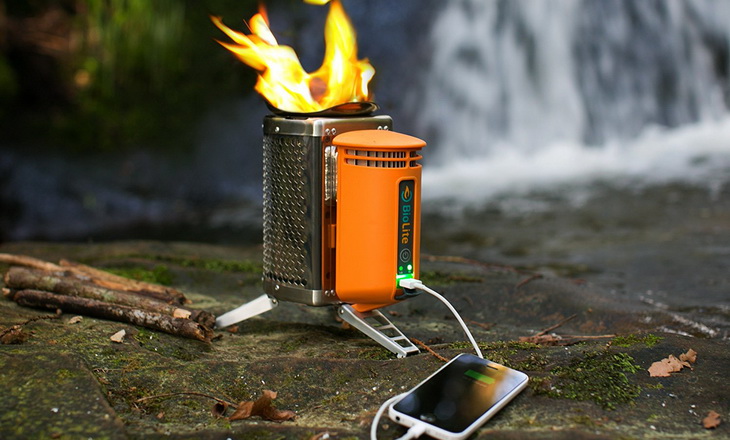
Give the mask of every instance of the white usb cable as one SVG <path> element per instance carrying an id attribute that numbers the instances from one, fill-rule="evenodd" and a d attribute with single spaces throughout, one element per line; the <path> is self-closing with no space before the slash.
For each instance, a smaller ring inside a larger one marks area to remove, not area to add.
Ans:
<path id="1" fill-rule="evenodd" d="M 371 440 L 377 440 L 377 428 L 379 424 L 379 421 L 386 408 L 392 403 L 406 394 L 404 393 L 392 397 L 383 403 L 377 412 L 372 421 L 370 434 Z M 415 425 L 408 430 L 405 435 L 395 440 L 408 440 L 418 438 L 424 433 L 426 429 L 424 425 Z"/>
<path id="2" fill-rule="evenodd" d="M 483 355 L 473 336 L 459 314 L 447 299 L 437 292 L 427 287 L 419 279 L 401 279 L 399 285 L 402 289 L 420 290 L 434 296 L 447 306 L 456 318 L 473 346 L 479 358 L 484 359 Z M 371 440 L 377 440 L 377 428 L 381 417 L 387 407 L 402 396 L 404 394 L 400 394 L 389 399 L 382 404 L 373 419 L 370 433 Z M 410 440 L 420 437 L 425 431 L 424 425 L 415 425 L 410 428 L 405 435 L 396 440 Z"/>
<path id="3" fill-rule="evenodd" d="M 469 340 L 472 344 L 478 357 L 484 359 L 481 351 L 468 328 L 459 314 L 446 298 L 441 295 L 437 292 L 427 287 L 419 279 L 402 279 L 399 284 L 401 288 L 408 289 L 417 289 L 426 292 L 440 300 L 440 301 L 446 305 L 456 318 L 462 327 Z"/>

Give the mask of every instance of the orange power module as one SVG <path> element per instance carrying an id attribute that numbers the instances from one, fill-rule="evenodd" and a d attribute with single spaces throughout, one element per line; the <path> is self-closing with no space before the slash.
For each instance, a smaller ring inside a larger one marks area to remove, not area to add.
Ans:
<path id="1" fill-rule="evenodd" d="M 398 279 L 419 277 L 421 167 L 419 151 L 426 145 L 421 139 L 387 130 L 356 130 L 337 135 L 332 142 L 337 151 L 337 177 L 335 239 L 335 293 L 341 301 L 352 304 L 355 311 L 364 312 L 391 304 L 406 296 L 398 286 Z"/>

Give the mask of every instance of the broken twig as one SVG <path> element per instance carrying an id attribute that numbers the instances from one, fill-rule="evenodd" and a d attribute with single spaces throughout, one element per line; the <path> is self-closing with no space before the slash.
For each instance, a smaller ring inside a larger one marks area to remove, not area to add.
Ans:
<path id="1" fill-rule="evenodd" d="M 423 348 L 438 359 L 444 362 L 448 362 L 448 359 L 442 356 L 437 353 L 426 344 L 423 342 L 415 338 L 411 338 L 411 341 Z"/>
<path id="2" fill-rule="evenodd" d="M 515 285 L 515 289 L 518 289 L 529 283 L 534 280 L 543 278 L 543 275 L 539 273 L 536 273 L 524 279 Z"/>
<path id="3" fill-rule="evenodd" d="M 492 323 L 484 323 L 473 320 L 467 318 L 463 318 L 464 321 L 482 328 L 486 330 L 489 330 L 496 324 Z"/>
<path id="4" fill-rule="evenodd" d="M 537 333 L 535 336 L 541 336 L 547 334 L 547 333 L 560 327 L 577 316 L 578 315 L 574 314 L 549 327 Z"/>
<path id="5" fill-rule="evenodd" d="M 188 310 L 156 299 L 127 292 L 102 287 L 73 278 L 60 276 L 55 274 L 35 269 L 19 267 L 11 267 L 5 276 L 5 282 L 8 287 L 20 290 L 24 289 L 39 290 L 70 296 L 92 299 L 114 304 L 118 304 L 167 315 L 178 318 L 188 318 L 212 328 L 214 324 L 214 317 L 209 312 L 197 310 Z"/>
<path id="6" fill-rule="evenodd" d="M 58 313 L 53 315 L 44 315 L 31 318 L 19 324 L 13 325 L 0 331 L 0 344 L 15 344 L 24 342 L 28 337 L 30 333 L 26 333 L 23 331 L 25 326 L 30 323 L 35 321 L 47 319 L 57 319 L 61 316 Z M 10 290 L 6 289 L 3 289 L 3 293 L 6 297 L 10 294 Z"/>
<path id="7" fill-rule="evenodd" d="M 118 290 L 126 291 L 153 298 L 173 304 L 186 304 L 190 303 L 183 293 L 176 289 L 169 287 L 123 277 L 86 265 L 62 259 L 57 265 L 34 257 L 16 254 L 0 253 L 0 263 L 31 268 L 51 272 L 68 274 L 102 287 Z"/>
<path id="8" fill-rule="evenodd" d="M 64 271 L 64 267 L 29 256 L 3 253 L 0 253 L 0 262 L 8 264 L 29 267 L 52 272 L 60 272 Z"/>
<path id="9" fill-rule="evenodd" d="M 60 309 L 65 312 L 81 314 L 138 325 L 176 335 L 207 342 L 211 340 L 213 333 L 209 328 L 197 322 L 184 318 L 177 318 L 167 315 L 118 304 L 113 304 L 99 300 L 73 296 L 59 295 L 43 291 L 33 290 L 22 290 L 11 292 L 10 297 L 20 305 L 48 309 Z"/>
<path id="10" fill-rule="evenodd" d="M 131 279 L 117 275 L 86 265 L 62 259 L 59 263 L 63 269 L 68 270 L 73 273 L 90 279 L 94 284 L 112 289 L 134 292 L 135 293 L 153 297 L 171 304 L 185 304 L 190 302 L 183 293 L 176 289 L 169 287 L 137 280 Z"/>
<path id="11" fill-rule="evenodd" d="M 182 395 L 189 395 L 208 398 L 224 404 L 235 409 L 237 408 L 237 405 L 220 398 L 210 395 L 204 393 L 188 391 L 186 392 L 177 392 L 161 394 L 153 395 L 140 398 L 135 401 L 137 403 L 141 403 L 148 400 L 159 399 L 179 396 Z"/>
<path id="12" fill-rule="evenodd" d="M 559 346 L 566 346 L 573 345 L 586 340 L 612 338 L 616 336 L 614 334 L 604 335 L 567 335 L 547 334 L 556 329 L 577 316 L 574 314 L 549 327 L 544 329 L 532 336 L 518 338 L 520 342 L 526 342 L 540 345 Z"/>

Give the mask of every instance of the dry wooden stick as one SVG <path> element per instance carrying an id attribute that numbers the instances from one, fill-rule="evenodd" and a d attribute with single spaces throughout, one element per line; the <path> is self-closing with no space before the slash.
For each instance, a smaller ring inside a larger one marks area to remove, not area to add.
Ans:
<path id="1" fill-rule="evenodd" d="M 540 336 L 544 335 L 553 330 L 558 328 L 563 325 L 567 322 L 573 319 L 578 315 L 574 314 L 549 327 L 539 332 L 535 335 L 533 336 Z"/>
<path id="2" fill-rule="evenodd" d="M 73 278 L 58 276 L 52 273 L 33 269 L 18 267 L 11 267 L 4 279 L 6 285 L 11 288 L 19 290 L 26 289 L 38 290 L 57 293 L 63 295 L 92 299 L 108 303 L 124 305 L 179 318 L 189 318 L 211 328 L 214 326 L 215 318 L 209 312 L 198 310 L 188 310 L 156 299 L 134 294 L 129 292 L 114 290 L 81 281 Z"/>
<path id="3" fill-rule="evenodd" d="M 484 323 L 473 320 L 467 318 L 463 318 L 464 321 L 471 324 L 478 326 L 486 330 L 489 330 L 496 324 L 492 323 Z"/>
<path id="4" fill-rule="evenodd" d="M 617 334 L 606 334 L 604 335 L 563 335 L 562 337 L 565 339 L 572 339 L 587 340 L 598 339 L 615 338 Z"/>
<path id="5" fill-rule="evenodd" d="M 0 262 L 8 264 L 29 267 L 54 272 L 62 272 L 66 269 L 58 265 L 29 256 L 3 253 L 0 253 Z"/>
<path id="6" fill-rule="evenodd" d="M 186 304 L 191 302 L 178 290 L 173 288 L 131 279 L 120 276 L 82 264 L 62 259 L 59 265 L 28 256 L 15 254 L 0 253 L 0 263 L 34 268 L 51 272 L 69 272 L 78 277 L 104 287 L 133 292 L 141 295 L 150 296 L 171 303 Z"/>
<path id="7" fill-rule="evenodd" d="M 27 338 L 27 334 L 23 334 L 23 327 L 32 322 L 47 319 L 57 319 L 61 316 L 58 313 L 53 315 L 46 315 L 33 317 L 19 324 L 13 325 L 0 331 L 0 344 L 10 344 L 23 342 Z M 3 293 L 6 297 L 7 295 L 6 291 L 11 292 L 7 289 L 3 289 Z"/>
<path id="8" fill-rule="evenodd" d="M 448 362 L 448 359 L 442 356 L 437 353 L 426 344 L 423 342 L 415 338 L 411 338 L 411 341 L 425 349 L 428 352 L 434 356 L 438 359 L 444 362 Z"/>
<path id="9" fill-rule="evenodd" d="M 237 410 L 237 405 L 220 398 L 210 395 L 204 393 L 194 392 L 189 391 L 187 392 L 177 392 L 161 394 L 153 395 L 140 398 L 134 402 L 139 403 L 149 400 L 163 398 L 174 397 L 180 395 L 189 395 L 203 397 L 208 398 L 227 405 Z"/>
<path id="10" fill-rule="evenodd" d="M 563 337 L 559 336 L 547 335 L 547 333 L 563 325 L 563 324 L 576 317 L 576 315 L 574 314 L 549 327 L 544 329 L 532 336 L 526 337 L 520 337 L 519 340 L 521 342 L 527 342 L 536 344 L 541 345 L 564 345 Z"/>
<path id="11" fill-rule="evenodd" d="M 128 291 L 153 297 L 174 304 L 185 304 L 190 302 L 183 293 L 176 289 L 151 283 L 131 279 L 117 275 L 86 265 L 63 259 L 59 261 L 62 268 L 71 272 L 78 276 L 88 278 L 95 284 L 112 289 L 119 290 Z"/>
<path id="12" fill-rule="evenodd" d="M 81 314 L 138 325 L 172 334 L 206 342 L 210 342 L 213 335 L 213 331 L 197 322 L 184 318 L 178 318 L 137 308 L 86 298 L 62 295 L 36 290 L 22 290 L 18 291 L 11 291 L 8 296 L 19 304 L 25 306 L 49 309 L 60 309 L 65 312 Z"/>
<path id="13" fill-rule="evenodd" d="M 533 336 L 518 338 L 522 342 L 529 342 L 542 345 L 572 345 L 585 340 L 612 338 L 616 336 L 615 334 L 600 335 L 547 335 L 547 333 L 561 326 L 577 316 L 574 314 L 547 328 L 537 333 Z"/>
<path id="14" fill-rule="evenodd" d="M 609 338 L 617 336 L 612 334 L 610 335 L 566 335 L 562 336 L 558 335 L 546 335 L 526 337 L 519 337 L 520 342 L 528 342 L 540 345 L 559 346 L 570 346 L 584 341 Z"/>
<path id="15" fill-rule="evenodd" d="M 522 287 L 527 284 L 534 280 L 538 279 L 543 278 L 543 274 L 536 273 L 524 279 L 515 285 L 515 289 Z"/>

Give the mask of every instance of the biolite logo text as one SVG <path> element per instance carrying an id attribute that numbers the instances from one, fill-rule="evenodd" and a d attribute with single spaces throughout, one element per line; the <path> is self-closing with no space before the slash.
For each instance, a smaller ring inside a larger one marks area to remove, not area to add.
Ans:
<path id="1" fill-rule="evenodd" d="M 398 226 L 399 236 L 398 240 L 397 273 L 399 277 L 413 273 L 413 262 L 414 204 L 415 180 L 404 180 L 399 183 L 398 194 L 399 194 L 398 213 Z"/>

